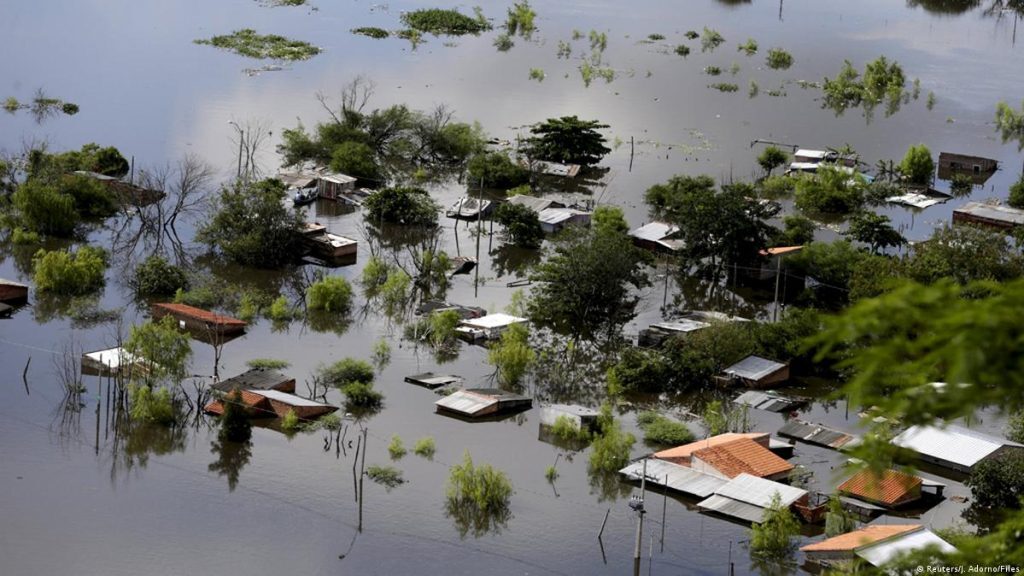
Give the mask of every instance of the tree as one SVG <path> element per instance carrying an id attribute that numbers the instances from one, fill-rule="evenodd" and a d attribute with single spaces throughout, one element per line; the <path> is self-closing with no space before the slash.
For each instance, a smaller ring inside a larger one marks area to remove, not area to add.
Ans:
<path id="1" fill-rule="evenodd" d="M 336 276 L 330 276 L 317 281 L 308 289 L 308 305 L 310 310 L 332 313 L 347 313 L 351 306 L 352 288 L 350 284 L 344 277 Z"/>
<path id="2" fill-rule="evenodd" d="M 544 235 L 539 219 L 538 213 L 525 205 L 508 203 L 502 203 L 495 212 L 495 220 L 504 227 L 506 239 L 516 246 L 527 248 L 538 248 L 543 241 Z"/>
<path id="3" fill-rule="evenodd" d="M 784 229 L 780 235 L 776 238 L 775 244 L 779 246 L 801 246 L 812 243 L 817 226 L 814 221 L 802 215 L 796 214 L 784 216 L 783 221 Z"/>
<path id="4" fill-rule="evenodd" d="M 853 531 L 857 526 L 856 518 L 844 508 L 838 496 L 834 496 L 829 498 L 825 521 L 825 531 L 826 537 L 830 538 Z"/>
<path id="5" fill-rule="evenodd" d="M 1012 441 L 1020 443 L 1024 443 L 1024 412 L 1018 412 L 1011 415 L 1005 431 L 1006 436 Z"/>
<path id="6" fill-rule="evenodd" d="M 487 152 L 473 156 L 469 161 L 467 165 L 468 176 L 467 180 L 470 185 L 481 185 L 490 188 L 510 189 L 528 183 L 530 178 L 530 171 L 512 160 L 506 152 L 500 151 Z"/>
<path id="7" fill-rule="evenodd" d="M 376 181 L 381 180 L 381 170 L 376 160 L 374 152 L 367 144 L 355 141 L 347 141 L 338 145 L 332 152 L 330 166 L 332 170 L 362 179 Z"/>
<path id="8" fill-rule="evenodd" d="M 623 211 L 620 207 L 607 205 L 600 205 L 594 211 L 592 217 L 592 224 L 595 230 L 599 233 L 611 233 L 626 234 L 629 230 L 629 226 L 625 219 Z"/>
<path id="9" fill-rule="evenodd" d="M 917 282 L 931 283 L 943 278 L 951 278 L 963 285 L 976 280 L 992 280 L 1001 281 L 1018 277 L 1024 274 L 1024 256 L 1008 242 L 1002 233 L 979 227 L 958 225 L 937 228 L 928 241 L 915 244 L 912 256 L 905 262 L 906 275 Z"/>
<path id="10" fill-rule="evenodd" d="M 607 403 L 601 406 L 601 414 L 598 420 L 598 431 L 591 446 L 592 449 L 588 463 L 588 469 L 592 472 L 616 472 L 628 464 L 631 449 L 637 439 L 630 433 L 623 432 L 620 424 L 613 416 L 611 406 Z"/>
<path id="11" fill-rule="evenodd" d="M 301 238 L 300 231 L 304 222 L 301 213 L 291 211 L 285 206 L 286 186 L 274 178 L 251 183 L 237 181 L 229 187 L 224 187 L 215 203 L 213 214 L 200 229 L 197 238 L 239 264 L 261 268 L 277 268 L 295 259 L 300 252 Z"/>
<path id="12" fill-rule="evenodd" d="M 1024 498 L 1024 455 L 1017 452 L 1006 452 L 995 457 L 983 460 L 975 466 L 965 484 L 971 488 L 973 497 L 972 506 L 980 509 L 989 510 L 1015 509 L 1021 507 L 1021 498 Z"/>
<path id="13" fill-rule="evenodd" d="M 851 174 L 837 167 L 820 166 L 814 175 L 801 178 L 796 182 L 795 202 L 797 207 L 804 212 L 845 215 L 859 210 L 865 202 L 866 183 L 860 174 Z"/>
<path id="14" fill-rule="evenodd" d="M 319 378 L 326 384 L 341 388 L 350 383 L 355 382 L 372 383 L 375 377 L 375 373 L 372 365 L 365 361 L 353 358 L 345 358 L 329 366 L 320 368 L 318 372 Z"/>
<path id="15" fill-rule="evenodd" d="M 428 192 L 420 188 L 402 187 L 381 189 L 365 200 L 364 205 L 366 209 L 365 218 L 372 223 L 383 222 L 402 224 L 413 226 L 436 226 L 440 207 L 430 196 Z"/>
<path id="16" fill-rule="evenodd" d="M 663 391 L 675 389 L 675 380 L 664 355 L 658 350 L 635 347 L 629 347 L 620 354 L 618 362 L 608 369 L 606 378 L 609 394 L 614 396 L 623 393 L 659 393 Z"/>
<path id="17" fill-rule="evenodd" d="M 528 304 L 529 317 L 536 325 L 570 337 L 575 341 L 602 342 L 609 343 L 621 337 L 621 327 L 633 318 L 639 298 L 636 291 L 650 284 L 644 267 L 645 255 L 635 248 L 627 236 L 608 232 L 579 231 L 552 247 L 546 261 L 538 265 L 532 279 L 539 284 L 533 291 Z"/>
<path id="18" fill-rule="evenodd" d="M 1007 204 L 1012 207 L 1020 209 L 1024 209 L 1024 174 L 1022 174 L 1015 183 L 1010 186 Z"/>
<path id="19" fill-rule="evenodd" d="M 923 143 L 909 147 L 900 165 L 900 169 L 910 183 L 925 186 L 930 185 L 932 181 L 935 167 L 930 151 Z"/>
<path id="20" fill-rule="evenodd" d="M 769 506 L 765 509 L 760 524 L 754 524 L 751 531 L 750 548 L 752 556 L 773 560 L 784 560 L 792 553 L 795 547 L 795 539 L 800 533 L 799 523 L 788 507 L 782 506 L 780 496 L 777 492 L 772 496 Z"/>
<path id="21" fill-rule="evenodd" d="M 782 150 L 774 146 L 767 146 L 757 158 L 757 162 L 764 171 L 766 176 L 771 174 L 774 169 L 785 164 L 788 160 L 789 156 Z"/>
<path id="22" fill-rule="evenodd" d="M 133 277 L 130 281 L 131 286 L 139 297 L 157 296 L 172 296 L 179 290 L 187 290 L 190 285 L 183 269 L 169 263 L 162 257 L 158 255 L 152 255 L 137 267 Z"/>
<path id="23" fill-rule="evenodd" d="M 526 140 L 526 154 L 532 159 L 587 166 L 599 163 L 612 149 L 605 146 L 606 138 L 597 131 L 610 127 L 595 120 L 581 120 L 575 116 L 565 116 L 560 118 L 551 118 L 531 128 L 532 136 Z"/>
<path id="24" fill-rule="evenodd" d="M 223 407 L 223 412 L 220 419 L 220 426 L 217 437 L 223 442 L 247 442 L 251 437 L 251 424 L 243 406 L 240 392 L 236 389 L 230 392 L 222 401 Z"/>
<path id="25" fill-rule="evenodd" d="M 868 245 L 871 253 L 875 254 L 888 248 L 901 246 L 907 242 L 902 235 L 893 228 L 888 217 L 870 212 L 864 211 L 856 214 L 850 221 L 849 227 L 845 235 L 857 241 Z"/>
<path id="26" fill-rule="evenodd" d="M 179 383 L 188 373 L 187 369 L 192 353 L 188 335 L 179 330 L 175 319 L 169 315 L 158 321 L 149 320 L 140 325 L 133 326 L 124 347 L 129 354 L 143 359 L 147 366 L 142 373 L 147 384 L 151 385 L 165 379 L 169 379 L 174 383 Z"/>
<path id="27" fill-rule="evenodd" d="M 504 331 L 497 343 L 493 344 L 488 352 L 487 362 L 496 366 L 499 382 L 508 386 L 517 386 L 535 360 L 536 354 L 529 344 L 529 330 L 524 324 L 513 324 Z"/>
<path id="28" fill-rule="evenodd" d="M 49 252 L 41 249 L 33 256 L 34 282 L 38 291 L 71 296 L 88 294 L 101 289 L 105 282 L 105 272 L 108 264 L 106 253 L 103 249 L 89 246 L 83 246 L 74 252 L 59 250 Z"/>

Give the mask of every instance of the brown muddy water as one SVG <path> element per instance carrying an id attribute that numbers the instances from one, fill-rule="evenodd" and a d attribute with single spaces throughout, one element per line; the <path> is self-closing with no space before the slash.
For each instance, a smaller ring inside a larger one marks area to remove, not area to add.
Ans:
<path id="1" fill-rule="evenodd" d="M 1024 74 L 1013 12 L 986 14 L 990 0 L 960 11 L 945 2 L 725 1 L 535 2 L 538 31 L 504 54 L 492 47 L 495 34 L 447 40 L 430 37 L 414 51 L 402 39 L 374 40 L 347 32 L 358 25 L 397 29 L 401 11 L 434 5 L 421 2 L 315 2 L 312 7 L 270 8 L 250 0 L 164 3 L 12 0 L 0 5 L 0 95 L 27 98 L 38 88 L 81 105 L 81 113 L 37 124 L 25 116 L 0 115 L 0 149 L 17 150 L 28 141 L 46 141 L 57 151 L 96 141 L 134 155 L 138 167 L 159 166 L 193 152 L 232 176 L 236 162 L 230 121 L 262 120 L 277 134 L 301 120 L 307 127 L 324 118 L 314 93 L 335 93 L 359 73 L 377 82 L 373 107 L 402 102 L 422 110 L 442 102 L 499 138 L 514 139 L 519 126 L 563 114 L 603 120 L 618 145 L 603 163 L 609 170 L 590 192 L 597 201 L 623 206 L 632 225 L 643 223 L 642 191 L 676 173 L 743 179 L 753 176 L 759 138 L 812 147 L 852 145 L 868 163 L 901 156 L 910 144 L 995 158 L 1004 166 L 971 199 L 1002 197 L 1022 166 L 1016 143 L 1001 144 L 991 123 L 998 100 L 1016 105 L 1024 92 Z M 88 378 L 80 411 L 63 411 L 54 360 L 67 345 L 91 351 L 114 345 L 116 323 L 76 323 L 54 306 L 36 302 L 0 325 L 0 573 L 14 575 L 101 574 L 625 574 L 631 571 L 635 519 L 626 503 L 633 486 L 587 476 L 587 452 L 572 453 L 539 440 L 538 409 L 496 422 L 469 423 L 433 414 L 434 393 L 402 382 L 404 375 L 430 370 L 460 374 L 472 385 L 489 383 L 484 349 L 464 344 L 457 359 L 444 363 L 400 340 L 400 331 L 375 314 L 360 315 L 342 333 L 314 331 L 298 322 L 279 330 L 264 321 L 225 347 L 221 375 L 234 375 L 253 357 L 287 358 L 300 387 L 318 365 L 348 356 L 369 357 L 373 342 L 386 337 L 393 347 L 392 361 L 378 378 L 386 408 L 369 419 L 367 465 L 388 463 L 389 438 L 435 437 L 438 449 L 433 461 L 410 454 L 396 463 L 408 482 L 390 491 L 367 481 L 361 521 L 352 477 L 355 425 L 350 424 L 341 455 L 321 432 L 288 437 L 268 427 L 255 429 L 248 454 L 223 449 L 204 420 L 180 431 L 115 440 L 95 378 Z M 748 559 L 746 527 L 696 512 L 693 501 L 649 494 L 642 569 L 653 574 L 727 574 L 730 560 L 739 573 L 763 571 Z M 921 85 L 921 97 L 887 118 L 879 109 L 869 123 L 857 109 L 837 117 L 795 81 L 833 76 L 847 58 L 859 67 L 881 54 L 898 61 Z M 448 468 L 466 452 L 508 473 L 515 488 L 510 517 L 488 531 L 462 533 L 443 507 Z M 244 27 L 306 40 L 324 48 L 316 58 L 250 77 L 242 70 L 261 65 L 191 41 Z M 456 276 L 448 299 L 497 311 L 508 302 L 521 253 L 489 255 L 485 239 L 479 291 L 470 277 Z M 607 32 L 605 58 L 617 79 L 584 86 L 577 68 L 588 41 L 572 41 L 573 30 Z M 897 207 L 883 209 L 914 240 L 925 238 L 961 200 L 917 212 Z M 124 282 L 125 269 L 113 266 L 99 308 L 120 310 L 125 326 L 143 319 Z M 819 488 L 833 481 L 838 454 L 798 444 L 795 460 L 813 469 Z M 816 404 L 801 417 L 854 431 L 858 410 L 841 402 Z M 314 216 L 336 232 L 363 238 L 361 214 L 318 205 Z M 449 253 L 475 254 L 473 231 L 447 222 L 443 242 Z M 957 521 L 963 506 L 949 498 L 919 517 L 934 528 Z M 682 35 L 705 26 L 719 30 L 727 42 L 710 54 Z M 25 254 L 0 252 L 0 277 L 29 279 Z M 796 63 L 787 71 L 769 70 L 762 55 L 774 45 L 792 52 Z M 194 341 L 193 373 L 213 375 L 212 347 Z M 660 314 L 661 287 L 652 290 L 631 333 Z M 465 189 L 450 183 L 431 190 L 443 205 L 450 205 Z M 258 285 L 284 282 L 278 275 L 220 272 Z M 783 416 L 754 411 L 758 430 L 776 431 Z M 701 72 L 708 65 L 729 69 L 735 61 L 741 70 L 714 80 Z M 735 48 L 749 37 L 760 43 L 759 55 L 747 58 Z M 481 2 L 485 14 L 500 21 L 508 3 Z M 724 94 L 706 87 L 714 81 L 735 82 L 741 90 Z M 551 486 L 543 472 L 559 456 L 559 479 Z M 115 221 L 90 239 L 109 246 Z M 574 46 L 569 59 L 555 57 L 560 39 Z M 278 160 L 268 147 L 261 161 L 272 172 Z M 962 485 L 950 480 L 946 495 L 967 495 Z M 528 386 L 541 399 L 549 394 L 543 381 Z M 686 59 L 671 53 L 682 42 L 693 50 Z M 528 79 L 530 68 L 544 68 L 544 82 Z M 356 278 L 359 264 L 332 272 Z M 999 430 L 999 421 L 983 417 L 982 429 Z M 757 98 L 746 94 L 751 79 L 761 87 Z M 667 38 L 654 44 L 641 41 L 655 32 Z M 929 91 L 937 97 L 932 111 L 924 103 Z M 608 512 L 602 547 L 596 537 Z M 629 171 L 631 136 L 638 145 Z M 30 358 L 26 388 L 21 373 Z M 369 257 L 361 241 L 360 263 Z"/>

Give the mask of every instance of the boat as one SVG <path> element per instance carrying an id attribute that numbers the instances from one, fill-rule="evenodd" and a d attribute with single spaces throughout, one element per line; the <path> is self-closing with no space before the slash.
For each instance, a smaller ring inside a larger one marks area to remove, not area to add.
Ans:
<path id="1" fill-rule="evenodd" d="M 477 219 L 489 212 L 493 202 L 486 200 L 481 200 L 469 197 L 462 197 L 446 212 L 446 216 L 450 218 L 465 219 Z"/>
<path id="2" fill-rule="evenodd" d="M 307 188 L 303 189 L 294 189 L 293 200 L 293 204 L 296 206 L 302 206 L 315 202 L 319 196 L 318 191 L 314 188 Z"/>

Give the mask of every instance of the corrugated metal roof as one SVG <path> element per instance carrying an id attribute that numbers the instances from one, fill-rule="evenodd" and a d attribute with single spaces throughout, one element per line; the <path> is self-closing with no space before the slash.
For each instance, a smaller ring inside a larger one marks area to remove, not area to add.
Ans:
<path id="1" fill-rule="evenodd" d="M 828 156 L 828 152 L 823 150 L 803 149 L 798 149 L 794 154 L 795 157 L 815 158 L 820 159 L 824 159 Z"/>
<path id="2" fill-rule="evenodd" d="M 433 388 L 462 382 L 462 378 L 457 376 L 436 374 L 432 372 L 427 372 L 421 374 L 411 375 L 404 378 L 406 382 Z"/>
<path id="3" fill-rule="evenodd" d="M 954 214 L 959 213 L 967 214 L 982 218 L 1005 222 L 1015 224 L 1024 224 L 1024 210 L 1013 208 L 1008 206 L 987 204 L 979 202 L 969 202 L 963 206 L 954 210 Z"/>
<path id="4" fill-rule="evenodd" d="M 665 239 L 679 231 L 678 227 L 667 223 L 654 221 L 629 232 L 629 235 L 636 238 L 653 242 L 657 242 Z"/>
<path id="5" fill-rule="evenodd" d="M 274 390 L 250 390 L 249 392 L 269 399 L 278 401 L 292 406 L 309 407 L 331 407 L 330 405 L 321 403 L 300 397 L 296 395 Z"/>
<path id="6" fill-rule="evenodd" d="M 691 468 L 656 459 L 647 459 L 647 482 L 662 486 L 666 486 L 670 489 L 679 492 L 705 498 L 713 494 L 715 490 L 724 485 L 726 480 L 700 472 Z M 634 480 L 641 480 L 644 465 L 642 460 L 632 463 L 618 472 Z"/>
<path id="7" fill-rule="evenodd" d="M 710 326 L 710 323 L 687 319 L 677 319 L 679 320 L 666 321 L 652 324 L 650 328 L 656 328 L 672 332 L 679 332 L 683 333 L 696 331 Z"/>
<path id="8" fill-rule="evenodd" d="M 779 370 L 786 368 L 786 365 L 781 363 L 752 355 L 723 370 L 724 373 L 741 378 L 752 380 L 759 380 L 766 377 Z"/>
<path id="9" fill-rule="evenodd" d="M 890 203 L 900 204 L 923 209 L 938 204 L 943 203 L 950 199 L 949 197 L 939 196 L 933 196 L 912 192 L 889 197 L 885 200 Z"/>
<path id="10" fill-rule="evenodd" d="M 337 184 L 344 184 L 356 182 L 357 178 L 345 174 L 328 172 L 323 172 L 318 175 L 318 179 Z"/>
<path id="11" fill-rule="evenodd" d="M 932 546 L 936 546 L 944 553 L 956 552 L 956 548 L 951 545 L 926 528 L 921 529 L 896 536 L 890 539 L 863 547 L 855 550 L 855 554 L 875 566 L 881 566 L 898 555 Z"/>
<path id="12" fill-rule="evenodd" d="M 224 392 L 228 392 L 235 388 L 242 390 L 261 389 L 265 390 L 277 388 L 288 383 L 292 384 L 292 389 L 294 389 L 294 379 L 274 370 L 262 368 L 255 368 L 238 375 L 213 384 L 210 387 Z"/>
<path id="13" fill-rule="evenodd" d="M 142 357 L 135 356 L 123 348 L 117 347 L 110 349 L 87 353 L 83 355 L 85 358 L 110 370 L 116 371 L 122 366 L 128 366 L 139 363 L 143 361 Z"/>
<path id="14" fill-rule="evenodd" d="M 543 223 L 552 225 L 561 223 L 569 220 L 576 219 L 585 220 L 589 221 L 591 213 L 569 208 L 545 208 L 539 212 L 538 217 L 539 221 Z"/>
<path id="15" fill-rule="evenodd" d="M 764 515 L 764 508 L 750 504 L 727 497 L 719 495 L 714 495 L 698 504 L 698 508 L 745 520 L 752 523 L 759 523 Z"/>
<path id="16" fill-rule="evenodd" d="M 537 197 L 528 195 L 514 195 L 506 201 L 511 204 L 515 204 L 525 206 L 538 213 L 545 209 L 555 207 L 562 207 L 564 206 L 560 203 L 550 199 Z"/>
<path id="17" fill-rule="evenodd" d="M 830 448 L 839 449 L 857 440 L 855 436 L 836 430 L 832 429 L 820 424 L 816 424 L 797 419 L 793 419 L 781 427 L 777 433 L 781 436 L 797 439 L 805 442 Z"/>
<path id="18" fill-rule="evenodd" d="M 474 415 L 498 403 L 497 399 L 493 397 L 484 396 L 466 391 L 467 390 L 460 390 L 450 395 L 435 402 L 436 406 L 456 412 L 469 415 Z"/>
<path id="19" fill-rule="evenodd" d="M 464 320 L 460 323 L 461 325 L 484 330 L 503 327 L 517 323 L 527 322 L 527 319 L 503 313 L 495 313 L 477 318 Z"/>
<path id="20" fill-rule="evenodd" d="M 1024 445 L 1005 439 L 985 434 L 954 425 L 949 425 L 945 429 L 932 426 L 912 426 L 893 439 L 894 444 L 914 451 L 920 454 L 930 456 L 970 468 L 1002 446 L 1006 445 L 1024 448 Z"/>
<path id="21" fill-rule="evenodd" d="M 768 507 L 774 494 L 778 492 L 782 506 L 788 506 L 807 495 L 807 491 L 802 489 L 757 477 L 744 473 L 731 480 L 716 491 L 716 495 L 724 496 L 736 500 L 764 508 Z"/>
<path id="22" fill-rule="evenodd" d="M 859 547 L 867 546 L 884 539 L 920 529 L 921 525 L 870 525 L 856 530 L 801 547 L 800 551 L 822 552 L 851 551 Z"/>

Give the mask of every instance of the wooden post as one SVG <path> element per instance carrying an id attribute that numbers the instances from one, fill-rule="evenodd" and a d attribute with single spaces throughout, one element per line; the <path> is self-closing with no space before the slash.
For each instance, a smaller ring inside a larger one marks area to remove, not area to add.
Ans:
<path id="1" fill-rule="evenodd" d="M 361 532 L 363 524 L 363 491 L 365 472 L 365 456 L 368 444 L 367 435 L 368 429 L 363 427 L 363 446 L 360 471 L 359 484 L 359 494 L 358 499 L 359 503 L 358 520 L 358 531 Z"/>
<path id="2" fill-rule="evenodd" d="M 630 142 L 631 148 L 629 166 L 628 170 L 630 173 L 632 169 L 635 150 L 635 145 L 634 136 L 631 135 Z"/>
<path id="3" fill-rule="evenodd" d="M 640 572 L 641 556 L 641 548 L 643 524 L 644 512 L 644 502 L 646 478 L 646 470 L 647 460 L 644 459 L 642 472 L 641 489 L 641 494 L 638 512 L 638 519 L 635 543 L 634 552 L 634 576 L 639 576 Z"/>
<path id="4" fill-rule="evenodd" d="M 667 498 L 668 484 L 668 479 L 670 475 L 666 474 L 666 478 L 664 486 L 663 495 L 663 512 L 662 519 L 661 542 L 661 551 L 664 552 L 664 541 L 666 521 Z"/>
<path id="5" fill-rule="evenodd" d="M 610 507 L 607 511 L 601 526 L 598 537 L 599 541 L 601 541 L 602 535 L 610 513 Z"/>
<path id="6" fill-rule="evenodd" d="M 779 289 L 781 274 L 782 254 L 777 255 L 778 260 L 777 265 L 777 273 L 775 283 L 773 313 L 773 322 L 777 322 L 778 317 L 779 297 Z"/>
<path id="7" fill-rule="evenodd" d="M 478 298 L 480 261 L 480 238 L 482 231 L 482 201 L 483 179 L 481 176 L 480 186 L 478 193 L 478 207 L 477 221 L 478 219 L 476 246 L 476 259 L 474 287 L 474 298 Z"/>
<path id="8" fill-rule="evenodd" d="M 29 384 L 28 386 L 27 375 L 31 361 L 31 356 L 29 356 L 23 371 L 23 383 L 26 391 L 26 395 L 30 395 Z"/>

